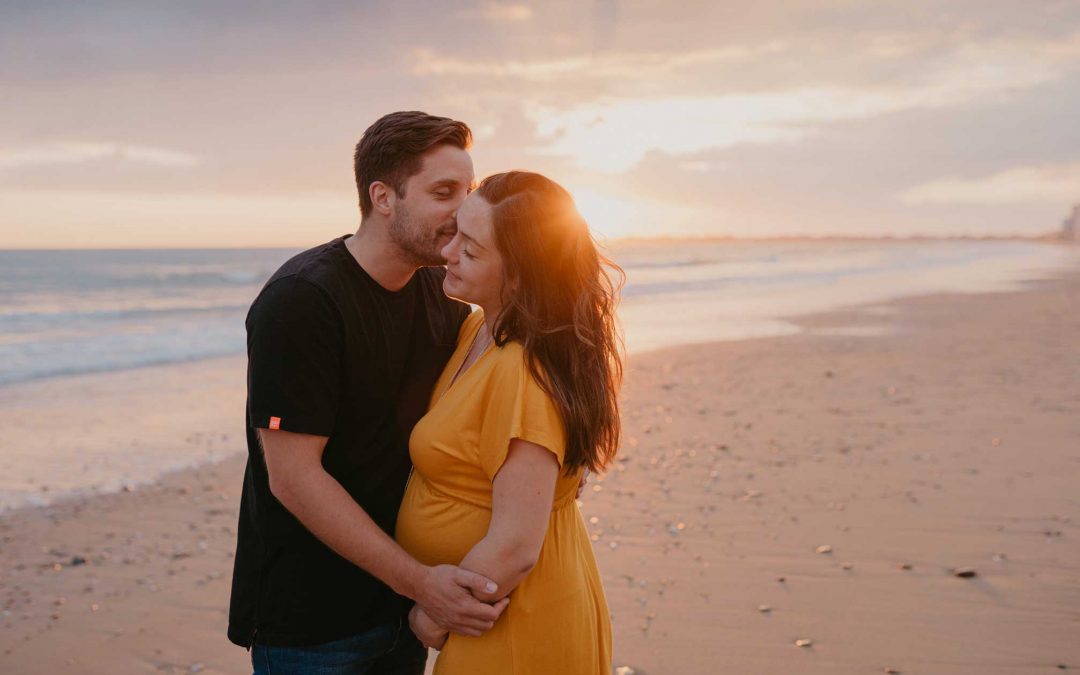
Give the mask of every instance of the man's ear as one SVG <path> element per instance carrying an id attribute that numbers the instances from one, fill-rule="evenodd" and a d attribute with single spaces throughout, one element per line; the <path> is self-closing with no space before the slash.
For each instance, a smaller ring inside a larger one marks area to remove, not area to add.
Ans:
<path id="1" fill-rule="evenodd" d="M 373 181 L 369 187 L 369 194 L 374 210 L 385 216 L 391 216 L 396 198 L 396 191 L 390 186 L 380 181 Z"/>

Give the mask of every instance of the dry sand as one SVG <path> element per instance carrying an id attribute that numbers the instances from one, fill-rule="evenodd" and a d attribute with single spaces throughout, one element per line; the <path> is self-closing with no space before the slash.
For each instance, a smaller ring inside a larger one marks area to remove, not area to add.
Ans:
<path id="1" fill-rule="evenodd" d="M 712 673 L 974 673 L 1080 672 L 1080 275 L 1035 282 L 1025 292 L 924 297 L 806 319 L 803 335 L 664 350 L 633 357 L 625 393 L 626 441 L 621 460 L 606 478 L 593 482 L 583 500 L 614 617 L 616 663 L 649 675 Z M 247 653 L 226 643 L 224 631 L 243 460 L 238 456 L 125 492 L 0 516 L 0 671 L 7 673 L 248 673 Z M 156 369 L 169 392 L 196 392 L 207 411 L 171 428 L 168 416 L 155 421 L 146 443 L 191 436 L 194 419 L 217 420 L 195 443 L 239 437 L 242 362 L 224 359 L 215 366 L 236 373 L 236 388 L 204 386 L 206 365 Z M 130 397 L 113 373 L 78 380 L 149 411 L 161 403 L 152 390 Z M 54 385 L 56 404 L 75 417 L 92 414 L 70 403 L 68 383 Z M 954 569 L 973 567 L 974 578 L 957 578 Z M 35 432 L 29 422 L 19 432 L 25 440 Z M 12 415 L 10 395 L 0 414 Z"/>

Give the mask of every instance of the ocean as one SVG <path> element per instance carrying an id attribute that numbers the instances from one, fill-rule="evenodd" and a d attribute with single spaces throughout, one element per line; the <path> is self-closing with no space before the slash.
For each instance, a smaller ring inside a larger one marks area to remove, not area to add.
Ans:
<path id="1" fill-rule="evenodd" d="M 632 353 L 681 344 L 795 333 L 800 328 L 785 319 L 852 305 L 880 302 L 902 296 L 938 292 L 978 292 L 1010 288 L 1023 279 L 1049 273 L 1078 259 L 1075 248 L 1023 241 L 748 241 L 638 241 L 612 243 L 606 251 L 627 273 L 620 312 L 628 348 Z M 268 276 L 296 250 L 254 249 L 250 250 L 144 250 L 0 251 L 0 385 L 245 353 L 244 319 L 246 310 Z"/>
<path id="2" fill-rule="evenodd" d="M 157 480 L 162 474 L 243 453 L 243 374 L 207 360 L 207 386 L 236 400 L 226 411 L 221 395 L 205 402 L 144 367 L 244 355 L 244 318 L 249 305 L 272 272 L 296 250 L 252 250 L 0 251 L 0 411 L 10 432 L 0 444 L 0 510 L 45 504 L 74 495 L 106 493 Z M 627 273 L 620 312 L 628 350 L 634 353 L 683 344 L 790 334 L 802 330 L 791 318 L 856 305 L 874 315 L 886 311 L 878 304 L 897 297 L 936 292 L 980 292 L 1009 289 L 1080 261 L 1080 248 L 1020 241 L 785 241 L 781 242 L 631 241 L 612 243 L 607 252 Z M 832 327 L 829 332 L 855 336 L 876 334 L 873 319 L 850 328 Z M 154 402 L 145 408 L 129 409 L 132 396 Z M 105 387 L 87 374 L 114 372 Z M 42 398 L 42 391 L 57 391 L 59 399 Z M 69 390 L 91 399 L 62 395 Z"/>

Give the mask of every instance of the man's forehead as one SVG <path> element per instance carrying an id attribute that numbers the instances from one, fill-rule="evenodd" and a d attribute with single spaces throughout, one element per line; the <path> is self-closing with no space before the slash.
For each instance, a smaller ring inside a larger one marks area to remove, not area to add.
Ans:
<path id="1" fill-rule="evenodd" d="M 445 145 L 430 151 L 423 156 L 420 169 L 413 177 L 428 183 L 439 183 L 472 185 L 474 178 L 473 168 L 471 158 L 465 150 L 451 146 Z"/>

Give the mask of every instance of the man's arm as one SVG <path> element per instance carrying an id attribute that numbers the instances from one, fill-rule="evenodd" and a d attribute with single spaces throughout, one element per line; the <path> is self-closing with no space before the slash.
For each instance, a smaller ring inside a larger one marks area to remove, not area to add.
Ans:
<path id="1" fill-rule="evenodd" d="M 506 605 L 506 600 L 492 605 L 478 600 L 473 595 L 489 597 L 498 592 L 496 584 L 481 575 L 448 565 L 429 567 L 417 562 L 377 525 L 338 482 L 324 470 L 321 461 L 327 437 L 260 429 L 258 433 L 267 467 L 271 492 L 299 521 L 321 541 L 340 555 L 384 582 L 396 592 L 411 598 L 426 608 L 432 619 L 458 633 L 477 636 L 490 629 Z"/>

